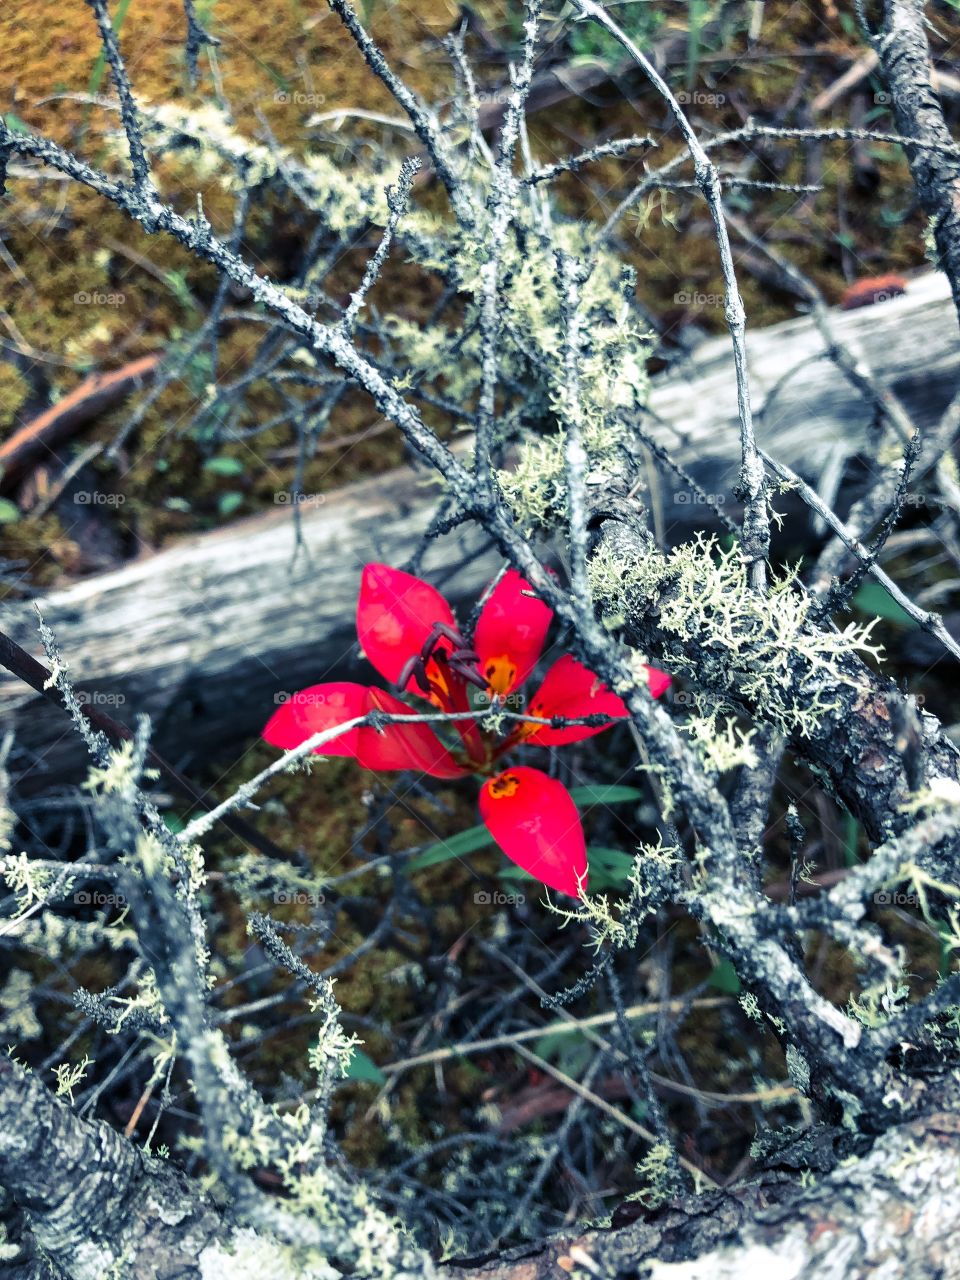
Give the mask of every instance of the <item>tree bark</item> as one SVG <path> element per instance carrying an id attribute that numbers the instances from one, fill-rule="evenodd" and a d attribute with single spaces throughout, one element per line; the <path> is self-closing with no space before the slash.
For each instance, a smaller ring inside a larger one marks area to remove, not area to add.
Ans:
<path id="1" fill-rule="evenodd" d="M 622 1277 L 643 1275 L 648 1280 L 859 1280 L 880 1276 L 960 1278 L 960 1258 L 955 1243 L 960 1224 L 960 1119 L 953 1111 L 939 1111 L 913 1123 L 889 1130 L 864 1156 L 838 1164 L 825 1178 L 814 1174 L 808 1186 L 760 1178 L 734 1191 L 710 1193 L 641 1217 L 623 1228 L 565 1237 L 476 1266 L 446 1268 L 448 1280 L 551 1280 L 564 1274 Z"/>
<path id="2" fill-rule="evenodd" d="M 920 202 L 929 219 L 941 266 L 950 280 L 956 309 L 960 316 L 960 161 L 955 143 L 945 123 L 937 92 L 933 89 L 929 47 L 925 27 L 925 5 L 922 0 L 885 0 L 883 31 L 873 42 L 879 53 L 882 72 L 891 94 L 898 130 L 902 135 L 923 141 L 928 146 L 907 149 L 911 172 Z"/>
<path id="3" fill-rule="evenodd" d="M 742 1186 L 675 1201 L 654 1211 L 629 1201 L 614 1212 L 612 1227 L 558 1237 L 481 1261 L 447 1265 L 444 1280 L 549 1280 L 570 1273 L 616 1278 L 642 1274 L 653 1280 L 737 1280 L 760 1275 L 766 1280 L 857 1280 L 884 1275 L 958 1280 L 960 1259 L 954 1243 L 960 1230 L 960 1123 L 953 1098 L 940 1093 L 938 1108 L 906 1124 L 894 1125 L 871 1144 L 842 1130 L 812 1129 L 785 1146 Z M 31 1238 L 20 1238 L 20 1253 L 0 1258 L 0 1275 L 15 1280 L 98 1280 L 113 1267 L 140 1280 L 201 1280 L 204 1261 L 232 1239 L 232 1229 L 191 1182 L 170 1163 L 152 1160 L 104 1123 L 81 1120 L 70 1107 L 7 1058 L 0 1059 L 0 1183 Z"/>
<path id="4" fill-rule="evenodd" d="M 821 688 L 830 695 L 806 736 L 793 737 L 790 747 L 813 766 L 824 785 L 863 823 L 872 840 L 880 842 L 913 820 L 901 807 L 914 788 L 910 770 L 917 769 L 922 777 L 960 778 L 960 755 L 933 714 L 918 711 L 916 751 L 908 754 L 904 745 L 904 726 L 898 714 L 903 698 L 893 681 L 870 670 L 856 653 L 849 652 L 836 659 L 841 678 Z M 682 641 L 660 629 L 658 608 L 648 612 L 634 611 L 625 619 L 628 638 L 643 653 L 655 653 L 669 670 L 671 653 L 679 644 L 684 655 L 697 653 L 698 637 L 691 636 Z M 610 518 L 601 525 L 600 545 L 624 564 L 645 554 L 650 541 L 629 522 Z M 783 690 L 784 699 L 805 706 L 810 695 L 810 672 L 802 660 L 793 654 Z M 704 664 L 701 679 L 702 692 L 736 703 L 745 714 L 763 720 L 764 707 L 751 705 L 737 690 L 726 684 L 711 687 L 710 674 Z M 661 593 L 659 605 L 667 598 Z"/>
<path id="5" fill-rule="evenodd" d="M 16 1280 L 56 1275 L 43 1267 L 31 1246 L 38 1245 L 69 1280 L 102 1280 L 119 1263 L 117 1274 L 136 1276 L 142 1280 L 200 1280 L 199 1258 L 205 1248 L 224 1233 L 219 1214 L 174 1165 L 152 1159 L 106 1124 L 82 1120 L 33 1076 L 5 1056 L 0 1058 L 0 1185 L 11 1197 L 33 1239 L 21 1239 L 20 1254 L 5 1261 Z"/>

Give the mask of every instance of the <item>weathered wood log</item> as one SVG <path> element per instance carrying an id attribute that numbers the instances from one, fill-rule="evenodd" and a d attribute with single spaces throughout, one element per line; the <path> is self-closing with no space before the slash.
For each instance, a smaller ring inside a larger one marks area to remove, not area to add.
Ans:
<path id="1" fill-rule="evenodd" d="M 130 725 L 140 712 L 152 716 L 155 744 L 187 769 L 193 752 L 216 750 L 229 757 L 232 739 L 260 727 L 289 692 L 349 672 L 356 662 L 355 605 L 361 565 L 373 558 L 400 564 L 414 552 L 436 500 L 437 488 L 407 469 L 313 498 L 303 511 L 303 549 L 296 554 L 291 514 L 256 518 L 175 547 L 117 571 L 59 590 L 36 602 L 60 642 L 80 699 Z M 0 704 L 31 757 L 27 777 L 39 784 L 46 777 L 72 776 L 83 760 L 73 733 L 65 734 L 64 714 L 33 695 L 15 709 L 27 686 L 8 678 L 0 686 Z M 446 537 L 424 561 L 438 586 L 448 579 L 457 597 L 480 591 L 499 564 L 475 532 Z M 19 604 L 1 609 L 3 629 L 31 652 L 38 652 L 34 606 Z"/>
<path id="2" fill-rule="evenodd" d="M 139 1148 L 103 1121 L 83 1121 L 37 1079 L 6 1058 L 0 1064 L 0 1184 L 21 1214 L 25 1234 L 8 1246 L 0 1270 L 18 1280 L 50 1280 L 60 1276 L 86 1280 L 106 1274 L 115 1260 L 124 1258 L 130 1274 L 144 1277 L 201 1276 L 199 1261 L 205 1247 L 226 1231 L 216 1210 L 171 1162 L 147 1158 Z"/>
<path id="3" fill-rule="evenodd" d="M 369 558 L 401 563 L 414 551 L 436 502 L 437 489 L 430 479 L 403 468 L 310 500 L 302 509 L 304 550 L 296 557 L 289 507 L 185 542 L 110 573 L 54 590 L 37 601 L 61 643 L 78 690 L 122 721 L 146 711 L 155 723 L 155 743 L 177 764 L 188 767 L 191 753 L 217 750 L 229 757 L 233 740 L 260 727 L 284 693 L 337 675 L 360 674 L 352 622 L 360 568 Z M 760 444 L 807 478 L 816 481 L 837 450 L 869 456 L 873 446 L 873 408 L 825 356 L 824 341 L 810 320 L 802 318 L 747 335 Z M 881 386 L 894 388 L 922 427 L 935 422 L 957 387 L 960 351 L 948 287 L 943 277 L 931 274 L 912 282 L 906 295 L 871 307 L 831 316 L 835 333 L 871 370 Z M 681 367 L 654 383 L 648 429 L 730 511 L 739 462 L 736 392 L 728 339 L 709 340 Z M 0 710 L 14 727 L 32 778 L 61 777 L 82 765 L 83 757 L 57 709 L 45 706 L 13 678 L 0 679 Z M 424 569 L 456 600 L 467 600 L 486 582 L 499 561 L 474 532 L 445 536 L 428 551 Z M 667 536 L 674 542 L 705 521 L 706 512 L 689 488 L 668 478 L 655 483 L 649 499 Z M 38 652 L 35 613 L 29 602 L 0 606 L 0 626 L 29 651 Z"/>
<path id="4" fill-rule="evenodd" d="M 816 481 L 837 453 L 869 458 L 875 449 L 875 410 L 829 360 L 826 344 L 812 321 L 803 317 L 746 334 L 758 445 L 810 481 Z M 875 379 L 879 388 L 896 390 L 917 425 L 926 429 L 936 423 L 957 388 L 960 371 L 960 342 L 946 277 L 932 273 L 911 282 L 907 294 L 858 311 L 831 311 L 831 332 Z M 728 339 L 715 339 L 695 350 L 688 370 L 676 369 L 655 384 L 650 403 L 660 422 L 656 436 L 712 492 L 729 501 L 739 470 L 739 427 L 735 383 Z M 665 524 L 690 528 L 690 495 L 678 484 L 675 493 L 663 493 Z"/>

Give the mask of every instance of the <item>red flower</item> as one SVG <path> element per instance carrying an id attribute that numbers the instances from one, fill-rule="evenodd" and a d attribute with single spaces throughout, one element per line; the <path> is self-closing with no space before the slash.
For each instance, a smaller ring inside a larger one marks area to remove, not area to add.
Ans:
<path id="1" fill-rule="evenodd" d="M 581 740 L 603 731 L 610 724 L 555 726 L 522 722 L 505 738 L 496 740 L 472 717 L 471 686 L 491 701 L 508 698 L 529 678 L 538 662 L 553 615 L 520 575 L 511 569 L 495 585 L 481 611 L 470 646 L 459 631 L 451 608 L 437 590 L 419 578 L 381 564 L 369 564 L 364 568 L 357 610 L 357 631 L 366 657 L 399 692 L 420 695 L 444 713 L 463 713 L 466 718 L 451 722 L 462 740 L 456 750 L 446 746 L 428 724 L 417 722 L 351 729 L 317 750 L 320 754 L 353 757 L 365 768 L 376 770 L 414 769 L 445 780 L 473 773 L 487 777 L 480 794 L 480 815 L 497 844 L 509 858 L 549 887 L 574 896 L 587 885 L 586 847 L 579 813 L 566 787 L 540 770 L 525 765 L 501 769 L 500 756 L 520 743 L 551 747 Z M 346 682 L 315 685 L 296 694 L 276 711 L 262 733 L 267 742 L 286 750 L 299 745 L 316 733 L 376 710 L 398 716 L 416 714 L 410 707 L 382 689 Z M 624 702 L 572 656 L 565 655 L 552 665 L 530 702 L 529 713 L 543 719 L 575 720 L 595 715 L 621 719 L 629 715 Z M 670 684 L 669 675 L 648 667 L 649 686 L 655 698 Z"/>

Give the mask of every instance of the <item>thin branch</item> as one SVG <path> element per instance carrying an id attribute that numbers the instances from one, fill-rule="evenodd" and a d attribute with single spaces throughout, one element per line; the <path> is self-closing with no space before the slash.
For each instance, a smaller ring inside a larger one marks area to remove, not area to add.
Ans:
<path id="1" fill-rule="evenodd" d="M 515 77 L 502 129 L 493 177 L 493 189 L 491 198 L 489 239 L 485 259 L 480 268 L 480 293 L 481 383 L 478 401 L 475 454 L 475 468 L 481 489 L 488 497 L 493 491 L 494 426 L 498 365 L 500 264 L 514 212 L 518 183 L 513 174 L 514 154 L 520 134 L 520 124 L 532 77 L 540 10 L 539 0 L 525 0 L 524 17 L 524 53 L 520 68 Z"/>
<path id="2" fill-rule="evenodd" d="M 876 561 L 875 557 L 806 483 L 789 467 L 773 459 L 761 449 L 760 454 L 766 464 L 779 476 L 799 492 L 805 502 L 834 532 L 848 550 L 852 552 L 906 613 L 921 627 L 935 636 L 954 657 L 960 660 L 960 647 L 946 629 L 939 615 L 925 611 L 911 601 Z"/>
<path id="3" fill-rule="evenodd" d="M 601 6 L 593 0 L 572 0 L 582 17 L 591 19 L 614 37 L 637 63 L 666 102 L 680 130 L 693 161 L 696 181 L 709 207 L 718 244 L 725 287 L 725 314 L 733 345 L 741 439 L 740 487 L 744 496 L 744 514 L 741 535 L 743 556 L 750 567 L 751 583 L 761 593 L 766 587 L 766 567 L 770 538 L 764 470 L 758 454 L 754 435 L 744 334 L 746 323 L 744 307 L 739 292 L 722 203 L 719 173 L 712 163 L 669 86 L 650 61 Z"/>
<path id="4" fill-rule="evenodd" d="M 368 294 L 379 276 L 385 262 L 398 226 L 407 210 L 414 177 L 421 167 L 421 161 L 415 157 L 404 160 L 400 170 L 396 188 L 388 188 L 386 193 L 389 210 L 389 217 L 375 252 L 368 262 L 359 288 L 352 294 L 347 308 L 340 323 L 340 329 L 346 335 L 352 333 L 356 320 Z"/>
<path id="5" fill-rule="evenodd" d="M 564 452 L 567 486 L 567 505 L 568 541 L 571 564 L 571 585 L 575 600 L 583 612 L 583 626 L 591 626 L 593 609 L 588 573 L 588 547 L 586 478 L 588 459 L 582 436 L 580 381 L 580 287 L 585 277 L 579 265 L 559 249 L 556 255 L 559 279 L 560 312 L 564 335 L 564 407 L 562 420 L 565 434 Z"/>
<path id="6" fill-rule="evenodd" d="M 393 71 L 383 54 L 368 34 L 348 0 L 328 0 L 330 6 L 350 33 L 367 63 L 406 112 L 418 136 L 430 155 L 433 166 L 447 191 L 458 217 L 464 226 L 472 226 L 475 220 L 475 213 L 465 187 L 456 174 L 444 140 L 435 121 L 423 105 Z"/>
<path id="7" fill-rule="evenodd" d="M 566 1088 L 615 1120 L 618 1124 L 639 1136 L 652 1145 L 659 1141 L 658 1135 L 555 1066 L 521 1044 L 516 1044 L 515 1051 L 542 1072 L 554 1078 Z M 679 1156 L 678 1161 L 694 1178 L 697 1184 L 715 1188 L 720 1185 L 701 1168 L 685 1157 Z"/>
<path id="8" fill-rule="evenodd" d="M 425 1065 L 432 1065 L 498 1048 L 506 1048 L 548 1035 L 582 1034 L 585 1029 L 608 1026 L 617 1020 L 617 1013 L 612 1011 L 580 1018 L 569 1015 L 562 1021 L 555 1021 L 545 1025 L 481 1039 L 460 1041 L 454 1045 L 433 1050 L 385 1064 L 380 1069 L 387 1074 L 396 1074 Z M 627 1007 L 624 1012 L 628 1019 L 639 1019 L 650 1016 L 684 1012 L 689 1009 L 726 1007 L 729 1003 L 729 997 L 707 997 L 691 1000 L 682 997 L 670 1000 L 641 1003 Z"/>
<path id="9" fill-rule="evenodd" d="M 92 10 L 99 29 L 105 57 L 109 65 L 118 96 L 122 121 L 127 140 L 135 188 L 140 195 L 148 195 L 152 193 L 149 163 L 142 143 L 140 116 L 105 0 L 86 0 Z"/>
<path id="10" fill-rule="evenodd" d="M 603 143 L 566 159 L 538 169 L 521 180 L 521 186 L 532 186 L 551 181 L 555 178 L 567 173 L 573 173 L 595 161 L 607 158 L 619 158 L 636 150 L 650 150 L 658 145 L 650 136 L 636 136 Z"/>
<path id="11" fill-rule="evenodd" d="M 218 47 L 222 43 L 219 39 L 209 34 L 197 18 L 195 10 L 195 0 L 183 0 L 184 11 L 187 27 L 187 36 L 185 46 L 185 56 L 188 75 L 191 86 L 196 86 L 198 79 L 198 59 L 200 50 L 203 46 Z"/>

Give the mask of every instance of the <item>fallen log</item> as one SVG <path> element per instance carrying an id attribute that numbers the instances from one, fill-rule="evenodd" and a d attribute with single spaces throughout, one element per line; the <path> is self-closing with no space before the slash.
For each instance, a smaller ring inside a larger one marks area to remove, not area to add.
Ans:
<path id="1" fill-rule="evenodd" d="M 185 541 L 112 572 L 51 591 L 36 601 L 61 644 L 81 696 L 129 724 L 140 711 L 153 717 L 156 746 L 185 770 L 193 753 L 236 755 L 232 743 L 260 727 L 286 692 L 350 672 L 362 679 L 352 622 L 361 564 L 373 558 L 400 564 L 413 553 L 435 507 L 438 491 L 431 477 L 402 468 L 312 499 L 301 509 L 303 547 L 297 555 L 289 507 Z M 759 444 L 813 483 L 838 453 L 869 455 L 875 446 L 874 409 L 826 356 L 825 341 L 810 319 L 799 318 L 747 335 Z M 960 347 L 945 277 L 931 274 L 912 281 L 906 294 L 870 307 L 831 315 L 835 335 L 871 370 L 879 386 L 895 390 L 921 427 L 935 423 L 957 387 Z M 739 464 L 739 429 L 729 340 L 708 341 L 678 368 L 654 382 L 647 429 L 730 513 Z M 60 713 L 11 677 L 0 678 L 0 712 L 15 729 L 23 764 L 34 781 L 75 775 L 84 758 Z M 500 561 L 476 531 L 460 531 L 433 544 L 423 568 L 455 600 L 466 601 L 482 587 Z M 705 523 L 708 513 L 693 490 L 669 477 L 651 482 L 650 502 L 664 536 L 675 542 Z M 0 606 L 0 627 L 31 653 L 39 653 L 33 604 L 19 601 Z"/>
<path id="2" fill-rule="evenodd" d="M 827 345 L 812 320 L 802 317 L 746 334 L 758 445 L 815 484 L 836 453 L 870 457 L 877 443 L 875 409 L 830 361 Z M 830 312 L 832 335 L 872 374 L 878 389 L 895 390 L 917 425 L 925 429 L 936 423 L 956 389 L 960 362 L 960 344 L 946 277 L 931 273 L 910 282 L 906 294 L 863 309 Z M 739 419 L 729 340 L 711 340 L 693 352 L 688 369 L 676 368 L 655 385 L 649 404 L 658 421 L 657 437 L 708 489 L 729 501 L 739 470 Z M 666 521 L 689 527 L 691 496 L 678 485 L 676 494 L 665 495 Z"/>
<path id="3" fill-rule="evenodd" d="M 437 497 L 436 486 L 406 469 L 317 496 L 303 513 L 303 547 L 297 553 L 290 513 L 254 518 L 176 546 L 121 569 L 51 593 L 35 602 L 59 640 L 82 703 L 104 710 L 131 727 L 136 714 L 147 713 L 153 721 L 155 746 L 169 747 L 174 763 L 187 769 L 194 752 L 230 754 L 231 741 L 261 726 L 288 693 L 350 670 L 356 649 L 354 618 L 360 567 L 371 558 L 400 564 L 414 553 Z M 28 755 L 24 777 L 41 784 L 46 777 L 74 776 L 83 756 L 59 709 L 47 705 L 18 681 L 5 676 L 0 685 L 0 708 L 4 721 L 16 726 L 18 744 Z M 478 533 L 466 532 L 446 538 L 426 555 L 425 566 L 433 580 L 459 598 L 480 591 L 499 564 Z M 31 653 L 39 653 L 33 602 L 0 607 L 0 627 Z"/>

